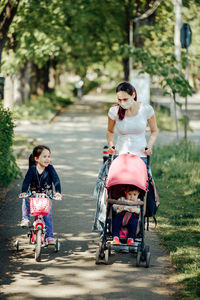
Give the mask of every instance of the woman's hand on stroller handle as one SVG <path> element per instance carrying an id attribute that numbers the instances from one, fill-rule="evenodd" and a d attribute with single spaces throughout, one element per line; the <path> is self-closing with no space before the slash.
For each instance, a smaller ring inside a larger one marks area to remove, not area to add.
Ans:
<path id="1" fill-rule="evenodd" d="M 108 152 L 110 156 L 114 155 L 116 150 L 115 151 L 115 146 L 114 145 L 110 147 L 109 147 L 107 151 Z"/>
<path id="2" fill-rule="evenodd" d="M 152 149 L 149 147 L 145 147 L 144 152 L 147 156 L 151 156 L 152 154 Z"/>

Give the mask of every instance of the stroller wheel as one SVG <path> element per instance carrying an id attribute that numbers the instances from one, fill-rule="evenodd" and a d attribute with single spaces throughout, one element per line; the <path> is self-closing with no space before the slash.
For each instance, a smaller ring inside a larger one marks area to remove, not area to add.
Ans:
<path id="1" fill-rule="evenodd" d="M 57 238 L 56 241 L 54 252 L 55 250 L 56 254 L 60 249 L 60 244 Z"/>
<path id="2" fill-rule="evenodd" d="M 96 250 L 96 264 L 99 264 L 100 259 L 99 254 L 100 256 L 100 250 L 98 247 Z"/>
<path id="3" fill-rule="evenodd" d="M 150 252 L 147 252 L 146 255 L 146 268 L 148 268 L 150 264 L 150 259 L 151 255 Z"/>
<path id="4" fill-rule="evenodd" d="M 109 261 L 109 249 L 106 249 L 104 255 L 105 253 L 104 260 L 105 264 L 108 265 Z"/>
<path id="5" fill-rule="evenodd" d="M 108 253 L 110 257 L 111 254 L 111 244 L 109 244 L 108 247 Z"/>
<path id="6" fill-rule="evenodd" d="M 139 267 L 140 265 L 141 256 L 141 252 L 142 251 L 138 250 L 136 260 L 136 267 Z"/>
<path id="7" fill-rule="evenodd" d="M 16 251 L 19 252 L 19 241 L 17 239 L 14 244 L 15 248 L 16 246 Z"/>

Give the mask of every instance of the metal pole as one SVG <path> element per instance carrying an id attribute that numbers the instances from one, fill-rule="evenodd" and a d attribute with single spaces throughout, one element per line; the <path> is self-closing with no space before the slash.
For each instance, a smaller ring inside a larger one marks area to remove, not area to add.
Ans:
<path id="1" fill-rule="evenodd" d="M 184 128 L 184 132 L 185 136 L 184 137 L 187 142 L 187 125 L 188 117 L 187 119 L 188 113 L 188 101 L 187 96 L 186 94 L 185 101 L 185 116 L 186 120 L 185 118 Z M 186 62 L 185 77 L 187 81 L 189 78 L 189 70 L 188 55 L 188 46 L 186 49 Z"/>
<path id="2" fill-rule="evenodd" d="M 176 94 L 177 93 L 173 92 L 174 104 L 174 111 L 175 115 L 176 129 L 176 135 L 177 143 L 179 141 L 179 137 L 178 126 L 177 111 L 176 98 Z"/>
<path id="3" fill-rule="evenodd" d="M 130 49 L 133 45 L 133 21 L 131 18 L 129 26 L 129 43 Z M 131 56 L 129 56 L 129 82 L 131 78 L 131 74 L 133 63 L 133 57 Z"/>

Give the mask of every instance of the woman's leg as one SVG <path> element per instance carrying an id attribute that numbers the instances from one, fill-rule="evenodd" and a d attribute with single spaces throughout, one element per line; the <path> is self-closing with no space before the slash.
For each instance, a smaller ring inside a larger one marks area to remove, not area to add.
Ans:
<path id="1" fill-rule="evenodd" d="M 132 215 L 128 223 L 128 238 L 131 238 L 135 239 L 136 238 L 136 234 L 138 221 L 138 216 L 136 214 L 132 214 Z"/>
<path id="2" fill-rule="evenodd" d="M 141 158 L 145 163 L 147 167 L 148 171 L 148 173 L 152 178 L 152 173 L 150 165 L 150 161 L 149 163 L 149 167 L 147 161 L 147 157 L 141 157 Z"/>

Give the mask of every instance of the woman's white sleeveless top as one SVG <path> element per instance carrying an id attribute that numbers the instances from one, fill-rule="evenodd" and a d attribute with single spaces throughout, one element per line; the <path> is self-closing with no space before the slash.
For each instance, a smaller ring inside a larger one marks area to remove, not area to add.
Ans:
<path id="1" fill-rule="evenodd" d="M 145 135 L 147 124 L 147 120 L 151 118 L 154 114 L 154 111 L 151 105 L 147 104 L 141 102 L 141 104 L 137 115 L 133 116 L 125 116 L 123 120 L 119 120 L 118 115 L 118 111 L 119 107 L 118 105 L 112 106 L 109 110 L 108 115 L 111 119 L 116 121 L 116 126 L 118 137 L 116 145 L 116 154 L 131 153 L 141 157 L 145 157 L 144 148 L 146 147 L 147 143 Z"/>

